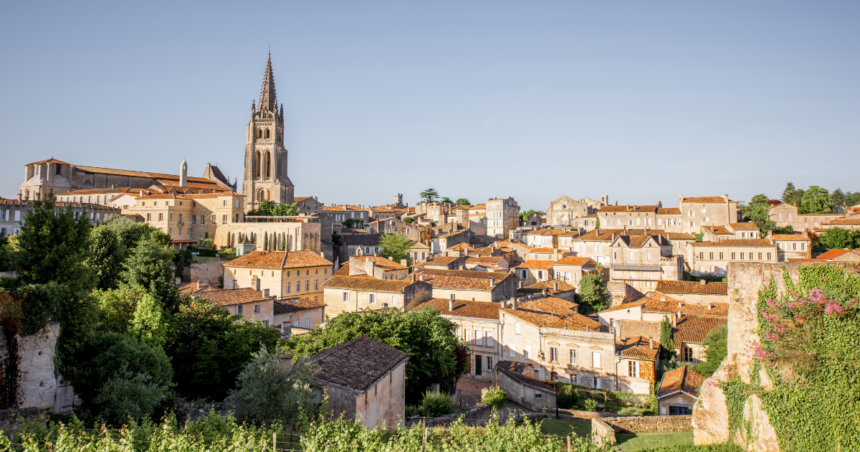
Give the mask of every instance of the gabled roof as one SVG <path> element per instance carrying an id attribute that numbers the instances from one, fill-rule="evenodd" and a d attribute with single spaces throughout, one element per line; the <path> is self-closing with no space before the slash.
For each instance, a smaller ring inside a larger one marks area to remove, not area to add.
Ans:
<path id="1" fill-rule="evenodd" d="M 712 330 L 721 326 L 727 326 L 727 318 L 721 317 L 712 317 L 689 315 L 685 315 L 677 322 L 673 336 L 676 347 L 680 347 L 681 343 L 694 343 L 699 344 L 703 343 L 708 333 Z"/>
<path id="2" fill-rule="evenodd" d="M 539 269 L 550 270 L 555 262 L 551 260 L 527 260 L 515 268 L 522 269 Z"/>
<path id="3" fill-rule="evenodd" d="M 552 263 L 555 265 L 559 265 L 582 266 L 595 266 L 596 264 L 593 260 L 587 257 L 581 256 L 567 256 L 556 261 Z"/>
<path id="4" fill-rule="evenodd" d="M 333 264 L 316 253 L 309 250 L 300 250 L 296 251 L 285 252 L 265 251 L 254 251 L 244 255 L 224 264 L 224 267 L 233 268 L 252 268 L 275 269 L 283 269 L 325 266 L 332 266 Z"/>
<path id="5" fill-rule="evenodd" d="M 703 284 L 699 281 L 658 281 L 655 291 L 665 294 L 698 294 L 721 295 L 727 295 L 728 287 L 727 283 L 723 282 L 707 282 Z"/>
<path id="6" fill-rule="evenodd" d="M 454 311 L 449 310 L 451 299 L 434 298 L 412 310 L 419 310 L 425 307 L 436 309 L 442 315 L 499 320 L 499 311 L 501 307 L 499 303 L 479 301 L 454 300 Z"/>
<path id="7" fill-rule="evenodd" d="M 770 236 L 770 239 L 778 241 L 804 241 L 811 242 L 810 238 L 800 234 L 774 234 Z"/>
<path id="8" fill-rule="evenodd" d="M 507 279 L 514 277 L 509 273 L 500 273 L 476 271 L 464 270 L 434 270 L 424 268 L 422 272 L 424 276 L 424 281 L 430 284 L 433 288 L 444 289 L 479 290 L 490 290 L 494 288 L 490 286 L 493 282 L 497 286 Z"/>
<path id="9" fill-rule="evenodd" d="M 678 208 L 658 208 L 657 210 L 657 214 L 660 215 L 680 215 L 681 213 L 680 209 Z"/>
<path id="10" fill-rule="evenodd" d="M 659 342 L 650 340 L 644 337 L 639 336 L 626 339 L 616 342 L 616 351 L 621 353 L 622 358 L 642 360 L 656 360 L 659 353 L 660 347 Z"/>
<path id="11" fill-rule="evenodd" d="M 206 299 L 222 306 L 229 306 L 267 300 L 271 299 L 263 297 L 263 292 L 250 288 L 239 288 L 237 289 L 211 289 L 199 290 L 192 293 L 192 296 Z"/>
<path id="12" fill-rule="evenodd" d="M 550 294 L 554 293 L 573 291 L 576 287 L 566 282 L 556 279 L 551 280 L 538 282 L 528 286 L 522 288 L 528 290 L 534 290 L 541 291 L 546 288 Z M 558 291 L 555 290 L 555 284 L 558 284 Z M 575 305 L 579 304 L 573 303 Z"/>
<path id="13" fill-rule="evenodd" d="M 457 261 L 461 257 L 453 256 L 436 256 L 426 262 L 424 266 L 429 265 L 433 266 L 435 265 L 446 266 L 452 263 Z"/>
<path id="14" fill-rule="evenodd" d="M 556 394 L 555 389 L 544 381 L 528 377 L 521 373 L 526 366 L 524 364 L 515 362 L 502 360 L 496 364 L 495 369 L 499 372 L 505 375 L 515 381 L 526 386 L 552 394 Z"/>
<path id="15" fill-rule="evenodd" d="M 593 230 L 589 232 L 578 237 L 577 240 L 582 241 L 603 241 L 610 242 L 614 240 L 614 238 L 626 232 L 622 229 L 601 229 L 599 230 Z"/>
<path id="16" fill-rule="evenodd" d="M 303 298 L 293 298 L 289 299 L 275 300 L 273 311 L 275 315 L 301 311 L 311 309 L 315 309 L 324 308 L 326 305 L 322 302 L 314 301 Z"/>
<path id="17" fill-rule="evenodd" d="M 409 358 L 407 354 L 376 340 L 363 336 L 338 345 L 328 348 L 317 353 L 310 358 L 319 368 L 316 378 L 323 382 L 333 384 L 360 393 L 364 393 L 380 379 Z"/>
<path id="18" fill-rule="evenodd" d="M 324 288 L 332 288 L 373 291 L 386 292 L 402 293 L 404 289 L 414 283 L 410 280 L 386 280 L 369 277 L 341 276 L 333 276 L 321 286 Z"/>
<path id="19" fill-rule="evenodd" d="M 692 246 L 697 247 L 769 247 L 774 246 L 770 240 L 766 239 L 735 239 L 733 240 L 723 240 L 718 242 L 704 241 L 691 243 Z"/>
<path id="20" fill-rule="evenodd" d="M 698 397 L 699 393 L 699 389 L 706 378 L 685 365 L 664 374 L 660 385 L 660 389 L 656 395 L 658 399 L 678 392 L 683 392 L 694 397 Z"/>
<path id="21" fill-rule="evenodd" d="M 702 197 L 682 197 L 680 202 L 693 203 L 726 203 L 726 198 L 719 196 L 704 196 Z"/>
<path id="22" fill-rule="evenodd" d="M 857 253 L 852 250 L 837 249 L 833 249 L 828 251 L 817 256 L 816 259 L 825 260 L 831 260 L 835 258 L 839 257 L 847 253 Z"/>
<path id="23" fill-rule="evenodd" d="M 623 310 L 642 306 L 643 312 L 647 312 L 671 314 L 679 312 L 686 315 L 720 316 L 724 317 L 728 315 L 729 303 L 714 303 L 704 304 L 688 303 L 680 299 L 671 297 L 660 293 L 652 293 L 647 296 L 640 299 L 634 302 L 621 304 L 599 312 L 602 313 Z"/>
<path id="24" fill-rule="evenodd" d="M 516 309 L 501 309 L 507 314 L 527 322 L 535 326 L 585 331 L 605 331 L 606 327 L 595 321 L 576 312 L 576 304 L 559 298 L 549 297 L 519 302 Z"/>
<path id="25" fill-rule="evenodd" d="M 743 229 L 746 230 L 759 230 L 759 228 L 755 223 L 751 222 L 743 222 L 739 223 L 731 223 L 727 224 L 734 229 L 739 230 Z"/>
<path id="26" fill-rule="evenodd" d="M 350 262 L 357 262 L 359 261 L 366 262 L 369 260 L 374 262 L 375 267 L 383 269 L 384 271 L 407 270 L 408 268 L 396 262 L 386 258 L 379 256 L 354 256 L 350 258 Z"/>

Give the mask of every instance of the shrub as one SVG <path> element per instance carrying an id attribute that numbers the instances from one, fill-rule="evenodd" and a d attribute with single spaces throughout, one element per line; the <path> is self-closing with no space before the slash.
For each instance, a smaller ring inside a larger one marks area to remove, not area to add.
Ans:
<path id="1" fill-rule="evenodd" d="M 197 248 L 200 250 L 213 250 L 215 249 L 215 245 L 213 240 L 208 238 L 205 238 L 198 241 Z"/>
<path id="2" fill-rule="evenodd" d="M 584 405 L 587 411 L 596 411 L 598 402 L 596 400 L 592 399 L 589 398 L 584 401 Z"/>
<path id="3" fill-rule="evenodd" d="M 93 402 L 101 407 L 99 413 L 102 417 L 119 422 L 125 421 L 128 417 L 139 419 L 152 414 L 164 398 L 166 386 L 153 382 L 152 375 L 140 372 L 136 373 L 129 372 L 125 363 L 122 369 L 114 374 L 100 389 L 99 394 Z"/>
<path id="4" fill-rule="evenodd" d="M 576 407 L 579 400 L 579 396 L 574 385 L 560 382 L 556 383 L 557 397 L 557 403 L 559 408 L 568 409 L 572 409 Z"/>
<path id="5" fill-rule="evenodd" d="M 435 393 L 428 390 L 424 394 L 419 410 L 422 415 L 426 417 L 436 417 L 448 414 L 452 411 L 452 402 L 450 396 L 444 392 Z"/>
<path id="6" fill-rule="evenodd" d="M 505 406 L 506 402 L 506 393 L 497 386 L 489 389 L 484 395 L 482 399 L 483 403 L 491 408 L 501 409 Z"/>
<path id="7" fill-rule="evenodd" d="M 294 422 L 301 414 L 309 415 L 313 405 L 313 390 L 311 385 L 314 381 L 315 369 L 308 361 L 300 361 L 292 365 L 288 372 L 281 372 L 281 358 L 277 354 L 269 353 L 264 345 L 259 352 L 253 354 L 254 359 L 246 365 L 237 378 L 237 390 L 231 392 L 226 401 L 240 416 L 259 423 L 270 423 L 277 420 L 286 423 Z"/>

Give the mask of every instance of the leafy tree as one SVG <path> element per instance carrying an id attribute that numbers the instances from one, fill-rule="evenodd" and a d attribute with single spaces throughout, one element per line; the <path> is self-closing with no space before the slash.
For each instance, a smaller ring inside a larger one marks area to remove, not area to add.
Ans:
<path id="1" fill-rule="evenodd" d="M 846 194 L 839 188 L 838 188 L 831 193 L 831 199 L 835 205 L 847 205 L 845 204 L 846 198 Z"/>
<path id="2" fill-rule="evenodd" d="M 467 198 L 459 198 L 456 200 L 456 204 L 459 205 L 471 205 L 471 204 Z"/>
<path id="3" fill-rule="evenodd" d="M 139 415 L 152 415 L 151 390 L 139 387 L 153 384 L 158 388 L 161 396 L 165 394 L 173 376 L 170 361 L 160 347 L 152 347 L 125 335 L 114 333 L 98 333 L 93 341 L 83 348 L 79 354 L 75 377 L 75 388 L 85 402 L 93 407 L 102 415 L 118 421 L 124 420 L 125 416 L 117 407 L 125 407 L 129 411 L 134 406 L 146 408 L 149 412 L 129 413 Z M 131 379 L 133 384 L 122 385 L 119 381 Z"/>
<path id="4" fill-rule="evenodd" d="M 343 313 L 332 319 L 327 319 L 325 329 L 316 329 L 302 335 L 295 335 L 284 343 L 284 348 L 295 355 L 294 359 L 311 355 L 328 348 L 362 336 L 368 336 L 404 352 L 410 357 L 406 365 L 406 384 L 407 398 L 413 401 L 418 401 L 423 390 L 433 383 L 444 383 L 462 376 L 457 374 L 458 362 L 457 355 L 458 341 L 454 333 L 456 326 L 453 322 L 439 315 L 438 311 L 426 307 L 420 310 L 405 312 L 395 309 L 387 309 L 380 312 L 369 310 Z"/>
<path id="5" fill-rule="evenodd" d="M 805 190 L 800 189 L 796 189 L 793 183 L 789 182 L 783 192 L 782 196 L 782 200 L 784 203 L 794 205 L 799 207 Z"/>
<path id="6" fill-rule="evenodd" d="M 449 394 L 444 392 L 433 392 L 428 390 L 423 393 L 419 411 L 422 415 L 428 417 L 439 417 L 450 413 L 453 407 L 451 398 Z"/>
<path id="7" fill-rule="evenodd" d="M 87 264 L 91 270 L 95 279 L 95 287 L 99 289 L 109 289 L 116 288 L 120 281 L 120 276 L 122 268 L 122 262 L 125 256 L 125 249 L 117 233 L 112 229 L 102 226 L 93 229 L 91 233 L 91 239 L 90 252 L 88 257 Z"/>
<path id="8" fill-rule="evenodd" d="M 802 195 L 799 213 L 807 214 L 824 213 L 832 213 L 833 211 L 834 204 L 827 189 L 813 185 L 808 188 Z"/>
<path id="9" fill-rule="evenodd" d="M 129 417 L 135 420 L 152 416 L 156 409 L 164 400 L 167 386 L 154 382 L 152 376 L 143 372 L 134 373 L 127 370 L 127 366 L 123 366 L 102 385 L 97 396 L 93 401 L 96 406 L 100 407 L 99 416 L 103 418 L 109 419 L 118 424 L 127 421 Z"/>
<path id="10" fill-rule="evenodd" d="M 136 223 L 131 221 L 127 218 L 119 215 L 116 215 L 109 218 L 103 226 L 112 230 L 117 234 L 126 251 L 126 255 L 123 259 L 127 258 L 127 255 L 135 248 L 142 238 L 149 236 L 154 236 L 156 241 L 167 246 L 171 246 L 171 236 L 145 223 Z"/>
<path id="11" fill-rule="evenodd" d="M 439 198 L 438 192 L 433 188 L 428 188 L 420 193 L 420 197 L 426 202 L 432 202 L 436 199 Z"/>
<path id="12" fill-rule="evenodd" d="M 704 232 L 698 232 L 700 233 L 696 233 L 692 234 L 695 238 L 697 242 L 702 242 L 704 238 Z"/>
<path id="13" fill-rule="evenodd" d="M 99 308 L 99 325 L 101 330 L 114 333 L 129 334 L 138 304 L 148 292 L 141 286 L 132 287 L 125 285 L 121 285 L 118 289 L 98 290 L 93 292 L 93 296 L 97 300 Z"/>
<path id="14" fill-rule="evenodd" d="M 140 241 L 124 264 L 125 269 L 122 274 L 124 283 L 131 287 L 141 287 L 147 292 L 157 297 L 168 311 L 174 311 L 177 297 L 171 266 L 175 254 L 169 247 L 158 242 L 154 236 L 146 236 Z"/>
<path id="15" fill-rule="evenodd" d="M 829 228 L 819 238 L 819 243 L 829 249 L 849 249 L 855 247 L 855 234 L 846 229 L 840 228 Z"/>
<path id="16" fill-rule="evenodd" d="M 416 220 L 412 217 L 405 216 L 401 218 L 401 222 L 402 221 L 407 224 L 411 224 Z"/>
<path id="17" fill-rule="evenodd" d="M 257 208 L 257 212 L 260 214 L 270 216 L 274 215 L 275 207 L 275 203 L 269 199 L 265 199 L 258 204 Z"/>
<path id="18" fill-rule="evenodd" d="M 598 217 L 597 216 L 595 223 L 595 228 L 596 230 L 600 230 L 601 228 L 600 218 Z"/>
<path id="19" fill-rule="evenodd" d="M 772 230 L 773 234 L 794 234 L 795 231 L 791 225 L 787 225 L 789 226 L 781 227 L 774 227 Z"/>
<path id="20" fill-rule="evenodd" d="M 446 204 L 454 204 L 454 201 L 450 199 L 452 198 L 446 197 L 442 197 L 442 198 L 440 201 L 441 203 Z"/>
<path id="21" fill-rule="evenodd" d="M 311 415 L 314 408 L 313 397 L 313 386 L 317 369 L 309 360 L 300 360 L 292 365 L 289 372 L 282 373 L 279 354 L 269 353 L 264 345 L 258 352 L 252 354 L 253 359 L 247 363 L 237 378 L 237 389 L 232 392 L 225 402 L 234 409 L 239 416 L 260 424 L 267 424 L 277 421 L 287 424 L 297 421 L 300 414 Z"/>
<path id="22" fill-rule="evenodd" d="M 600 311 L 606 309 L 609 301 L 604 281 L 598 274 L 590 274 L 583 277 L 580 282 L 580 293 L 578 294 L 580 306 L 580 311 L 584 314 L 589 314 L 596 311 Z"/>
<path id="23" fill-rule="evenodd" d="M 4 236 L 0 236 L 0 271 L 10 271 L 15 269 L 15 252 L 13 248 L 9 242 L 9 238 Z"/>
<path id="24" fill-rule="evenodd" d="M 138 303 L 135 310 L 131 325 L 131 332 L 136 339 L 148 345 L 161 347 L 165 342 L 169 325 L 168 320 L 163 312 L 159 301 L 153 295 L 146 293 Z"/>
<path id="25" fill-rule="evenodd" d="M 708 333 L 704 342 L 706 361 L 698 364 L 694 367 L 696 371 L 706 377 L 711 376 L 719 366 L 722 361 L 727 355 L 727 336 L 728 334 L 726 326 L 721 326 L 712 330 Z"/>
<path id="26" fill-rule="evenodd" d="M 520 214 L 520 218 L 522 222 L 527 222 L 529 217 L 535 214 L 543 215 L 546 213 L 545 212 L 531 209 L 527 211 Z"/>
<path id="27" fill-rule="evenodd" d="M 749 204 L 739 206 L 745 218 L 754 223 L 761 231 L 762 235 L 765 235 L 776 227 L 776 223 L 770 219 L 770 208 L 769 199 L 764 193 L 753 196 Z"/>
<path id="28" fill-rule="evenodd" d="M 165 350 L 173 363 L 175 390 L 181 395 L 190 399 L 206 399 L 222 400 L 235 385 L 237 376 L 251 358 L 251 354 L 259 350 L 262 344 L 273 351 L 280 337 L 277 330 L 265 327 L 260 323 L 245 322 L 241 317 L 232 315 L 224 308 L 207 300 L 199 298 L 182 298 L 170 330 Z"/>
<path id="29" fill-rule="evenodd" d="M 401 234 L 385 234 L 380 238 L 379 245 L 380 250 L 379 252 L 380 256 L 390 259 L 396 262 L 406 259 L 411 267 L 412 259 L 406 252 L 411 248 L 413 242 L 408 236 Z"/>

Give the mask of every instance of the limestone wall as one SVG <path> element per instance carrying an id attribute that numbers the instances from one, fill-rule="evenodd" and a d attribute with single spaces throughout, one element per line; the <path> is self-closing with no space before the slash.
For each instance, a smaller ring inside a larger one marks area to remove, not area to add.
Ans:
<path id="1" fill-rule="evenodd" d="M 56 376 L 54 367 L 55 349 L 60 328 L 58 322 L 51 322 L 40 332 L 30 336 L 11 335 L 0 326 L 0 368 L 2 372 L 0 382 L 1 403 L 3 408 L 32 408 L 65 410 L 71 406 L 66 393 L 71 391 L 67 383 L 62 383 L 62 376 Z M 61 393 L 63 400 L 57 401 L 58 388 L 64 387 Z"/>
<path id="2" fill-rule="evenodd" d="M 201 284 L 206 284 L 217 285 L 219 277 L 223 276 L 223 265 L 219 262 L 213 262 L 211 263 L 195 263 L 191 264 L 190 271 L 191 271 L 190 278 L 191 283 L 201 282 Z"/>
<path id="3" fill-rule="evenodd" d="M 759 343 L 757 309 L 758 293 L 762 285 L 770 282 L 772 275 L 780 290 L 784 292 L 783 271 L 795 281 L 799 280 L 799 267 L 810 264 L 790 263 L 733 263 L 729 264 L 727 273 L 729 306 L 728 322 L 727 355 L 716 372 L 702 384 L 698 400 L 694 406 L 692 421 L 696 445 L 722 443 L 729 439 L 729 418 L 725 395 L 718 385 L 738 377 L 745 383 L 750 384 L 750 374 L 754 361 L 753 343 Z M 751 436 L 755 438 L 748 450 L 761 451 L 778 451 L 779 447 L 767 413 L 763 410 L 759 398 L 753 394 L 746 402 L 744 409 L 744 422 L 752 426 Z M 773 386 L 765 371 L 760 371 L 761 384 L 766 390 Z M 745 439 L 741 433 L 732 440 L 738 444 L 743 444 Z M 844 267 L 859 268 L 858 264 L 840 263 Z"/>
<path id="4" fill-rule="evenodd" d="M 612 427 L 615 431 L 625 433 L 650 433 L 692 431 L 691 416 L 626 416 L 624 417 L 610 417 L 601 419 L 607 424 Z"/>

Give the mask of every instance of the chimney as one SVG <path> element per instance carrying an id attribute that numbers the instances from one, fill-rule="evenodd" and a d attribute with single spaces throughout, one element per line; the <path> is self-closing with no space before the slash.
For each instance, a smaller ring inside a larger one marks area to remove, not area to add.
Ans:
<path id="1" fill-rule="evenodd" d="M 517 298 L 515 297 L 513 297 L 512 304 L 512 308 L 513 310 L 517 310 L 518 309 L 517 302 Z"/>
<path id="2" fill-rule="evenodd" d="M 448 308 L 449 312 L 453 312 L 454 310 L 454 299 L 450 299 L 448 304 Z"/>
<path id="3" fill-rule="evenodd" d="M 371 261 L 370 262 L 370 276 L 375 277 L 375 260 Z"/>
<path id="4" fill-rule="evenodd" d="M 419 281 L 423 281 L 425 280 L 425 276 L 423 272 L 419 274 Z"/>
<path id="5" fill-rule="evenodd" d="M 490 280 L 490 288 L 494 288 L 495 286 L 495 277 L 491 277 Z"/>
<path id="6" fill-rule="evenodd" d="M 523 287 L 523 281 L 519 280 L 521 281 L 518 281 L 518 289 L 522 289 Z"/>
<path id="7" fill-rule="evenodd" d="M 559 260 L 558 255 L 558 250 L 559 249 L 555 248 L 553 250 L 553 255 L 554 259 L 552 260 L 557 261 Z"/>
<path id="8" fill-rule="evenodd" d="M 649 337 L 649 348 L 652 349 L 654 348 L 653 343 L 653 338 Z"/>
<path id="9" fill-rule="evenodd" d="M 716 307 L 711 303 L 709 303 L 708 306 L 708 310 L 712 310 Z"/>
<path id="10" fill-rule="evenodd" d="M 548 290 L 547 288 L 543 288 L 541 293 L 545 298 L 548 294 Z"/>
<path id="11" fill-rule="evenodd" d="M 196 286 L 196 287 L 199 291 L 201 285 L 199 280 L 198 279 Z"/>
<path id="12" fill-rule="evenodd" d="M 678 303 L 678 307 L 681 308 L 683 305 L 683 303 L 679 301 Z"/>
<path id="13" fill-rule="evenodd" d="M 553 283 L 553 289 L 554 291 L 558 291 L 559 289 L 559 285 L 558 281 L 557 281 Z"/>
<path id="14" fill-rule="evenodd" d="M 285 354 L 280 356 L 279 370 L 281 375 L 285 375 L 290 372 L 292 366 L 292 362 L 293 354 Z M 284 328 L 284 325 L 288 325 L 286 323 L 282 324 L 282 328 Z"/>
<path id="15" fill-rule="evenodd" d="M 407 259 L 401 259 L 400 262 L 401 266 L 407 267 L 408 261 Z"/>
<path id="16" fill-rule="evenodd" d="M 700 285 L 706 285 L 706 281 L 705 279 L 701 279 L 700 281 Z"/>

